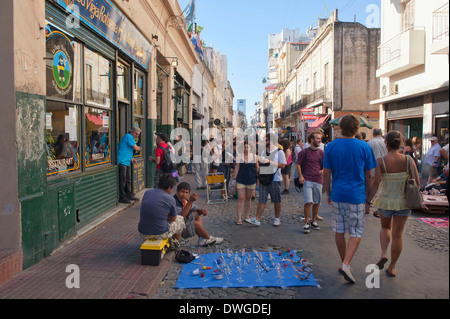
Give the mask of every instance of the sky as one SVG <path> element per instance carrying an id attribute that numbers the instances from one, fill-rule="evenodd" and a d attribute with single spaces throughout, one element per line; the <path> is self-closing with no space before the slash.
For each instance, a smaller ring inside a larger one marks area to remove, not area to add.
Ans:
<path id="1" fill-rule="evenodd" d="M 209 46 L 213 46 L 216 52 L 227 55 L 228 61 L 228 77 L 234 93 L 234 110 L 237 105 L 236 99 L 246 99 L 247 115 L 248 120 L 255 112 L 255 103 L 260 101 L 266 85 L 262 83 L 263 78 L 268 77 L 268 35 L 280 33 L 283 28 L 293 29 L 298 28 L 301 34 L 305 34 L 309 26 L 317 27 L 318 18 L 328 18 L 334 10 L 338 8 L 338 20 L 346 22 L 353 22 L 356 14 L 356 21 L 366 26 L 379 28 L 380 0 L 235 0 L 196 0 L 196 23 L 204 28 L 201 34 L 201 39 Z M 191 0 L 178 0 L 183 11 Z"/>

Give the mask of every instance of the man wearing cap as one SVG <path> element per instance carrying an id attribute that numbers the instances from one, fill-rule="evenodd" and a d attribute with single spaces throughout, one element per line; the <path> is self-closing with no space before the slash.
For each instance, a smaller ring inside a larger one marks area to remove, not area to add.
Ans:
<path id="1" fill-rule="evenodd" d="M 139 200 L 132 194 L 131 183 L 131 162 L 136 163 L 133 157 L 135 151 L 140 152 L 141 148 L 136 145 L 136 139 L 138 139 L 142 131 L 136 126 L 131 129 L 131 131 L 122 138 L 119 144 L 118 151 L 119 179 L 119 202 L 129 204 L 131 203 L 131 200 Z"/>
<path id="2" fill-rule="evenodd" d="M 429 166 L 428 172 L 429 174 L 429 178 L 427 184 L 431 183 L 431 180 L 439 176 L 438 171 L 438 167 L 440 163 L 440 158 L 441 154 L 440 153 L 441 147 L 439 144 L 438 138 L 434 135 L 430 140 L 432 146 L 431 147 L 426 154 L 424 158 L 424 163 Z"/>
<path id="3" fill-rule="evenodd" d="M 156 188 L 159 183 L 160 176 L 163 174 L 162 168 L 162 165 L 165 159 L 164 156 L 164 150 L 165 150 L 169 147 L 166 143 L 170 140 L 169 139 L 168 135 L 163 133 L 155 133 L 156 137 L 156 143 L 157 147 L 155 151 L 155 157 L 151 156 L 149 156 L 149 160 L 156 164 L 156 169 L 155 173 L 154 182 Z"/>

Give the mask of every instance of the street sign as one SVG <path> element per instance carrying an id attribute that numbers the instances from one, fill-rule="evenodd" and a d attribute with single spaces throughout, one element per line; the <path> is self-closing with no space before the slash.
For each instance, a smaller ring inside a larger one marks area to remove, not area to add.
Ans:
<path id="1" fill-rule="evenodd" d="M 316 120 L 318 117 L 315 115 L 314 110 L 315 109 L 309 108 L 305 108 L 301 109 L 301 116 L 302 120 Z"/>

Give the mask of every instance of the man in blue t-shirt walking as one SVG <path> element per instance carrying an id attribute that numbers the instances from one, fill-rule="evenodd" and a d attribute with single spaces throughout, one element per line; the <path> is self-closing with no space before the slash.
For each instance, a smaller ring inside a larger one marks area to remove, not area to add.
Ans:
<path id="1" fill-rule="evenodd" d="M 372 170 L 377 167 L 376 159 L 370 146 L 366 142 L 354 138 L 360 127 L 360 120 L 352 114 L 342 118 L 340 125 L 342 132 L 342 137 L 327 145 L 325 149 L 324 166 L 324 186 L 328 196 L 328 202 L 332 207 L 331 215 L 332 219 L 332 228 L 335 233 L 335 242 L 342 261 L 339 271 L 349 283 L 356 283 L 350 268 L 350 263 L 359 246 L 364 228 L 366 196 L 369 191 L 372 178 Z M 345 236 L 346 231 L 350 233 L 350 238 L 347 246 Z"/>
<path id="2" fill-rule="evenodd" d="M 136 139 L 138 139 L 142 131 L 135 125 L 129 133 L 125 135 L 119 143 L 118 152 L 119 178 L 119 202 L 122 203 L 130 204 L 132 200 L 139 200 L 132 194 L 131 181 L 131 162 L 135 163 L 135 160 L 133 159 L 134 151 L 140 152 L 141 148 L 136 145 Z"/>

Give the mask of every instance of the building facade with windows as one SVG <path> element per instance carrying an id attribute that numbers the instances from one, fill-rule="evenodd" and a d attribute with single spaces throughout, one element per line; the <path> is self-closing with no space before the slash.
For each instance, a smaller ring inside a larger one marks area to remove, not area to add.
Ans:
<path id="1" fill-rule="evenodd" d="M 443 146 L 448 143 L 449 133 L 449 32 L 449 2 L 441 0 L 426 1 L 412 0 L 397 0 L 393 1 L 381 0 L 381 41 L 378 51 L 378 64 L 376 73 L 380 86 L 379 97 L 370 103 L 380 107 L 380 126 L 387 131 L 398 130 L 407 138 L 417 137 L 419 142 L 422 146 L 422 155 L 426 154 L 431 145 L 430 140 L 431 136 L 437 136 Z"/>
<path id="2" fill-rule="evenodd" d="M 309 43 L 299 43 L 300 55 L 295 60 L 291 69 L 289 60 L 283 63 L 285 53 L 281 55 L 282 60 L 278 65 L 279 72 L 281 80 L 272 100 L 275 123 L 288 123 L 293 131 L 297 131 L 296 136 L 305 140 L 308 130 L 312 128 L 321 127 L 325 130 L 325 137 L 328 141 L 340 136 L 328 123 L 331 120 L 351 113 L 367 118 L 374 126 L 378 126 L 379 111 L 377 107 L 369 103 L 377 96 L 379 83 L 376 78 L 377 52 L 380 36 L 380 29 L 366 27 L 360 23 L 339 21 L 337 9 L 327 19 L 319 19 L 318 26 L 315 30 L 315 35 Z"/>
<path id="3" fill-rule="evenodd" d="M 122 137 L 137 125 L 142 132 L 137 142 L 142 151 L 133 155 L 137 163 L 132 164 L 132 186 L 135 193 L 153 187 L 154 164 L 147 160 L 155 151 L 155 132 L 169 133 L 176 127 L 191 129 L 200 102 L 194 98 L 193 85 L 194 67 L 202 61 L 186 31 L 186 26 L 179 3 L 173 0 L 143 1 L 121 1 L 105 0 L 89 1 L 67 0 L 5 0 L 0 3 L 2 49 L 0 55 L 3 115 L 0 119 L 1 146 L 10 151 L 1 155 L 0 175 L 5 191 L 0 194 L 0 209 L 6 213 L 0 213 L 0 266 L 9 272 L 0 274 L 0 283 L 51 254 L 54 250 L 85 226 L 116 206 L 118 201 L 118 144 Z M 205 86 L 211 87 L 212 78 Z"/>

